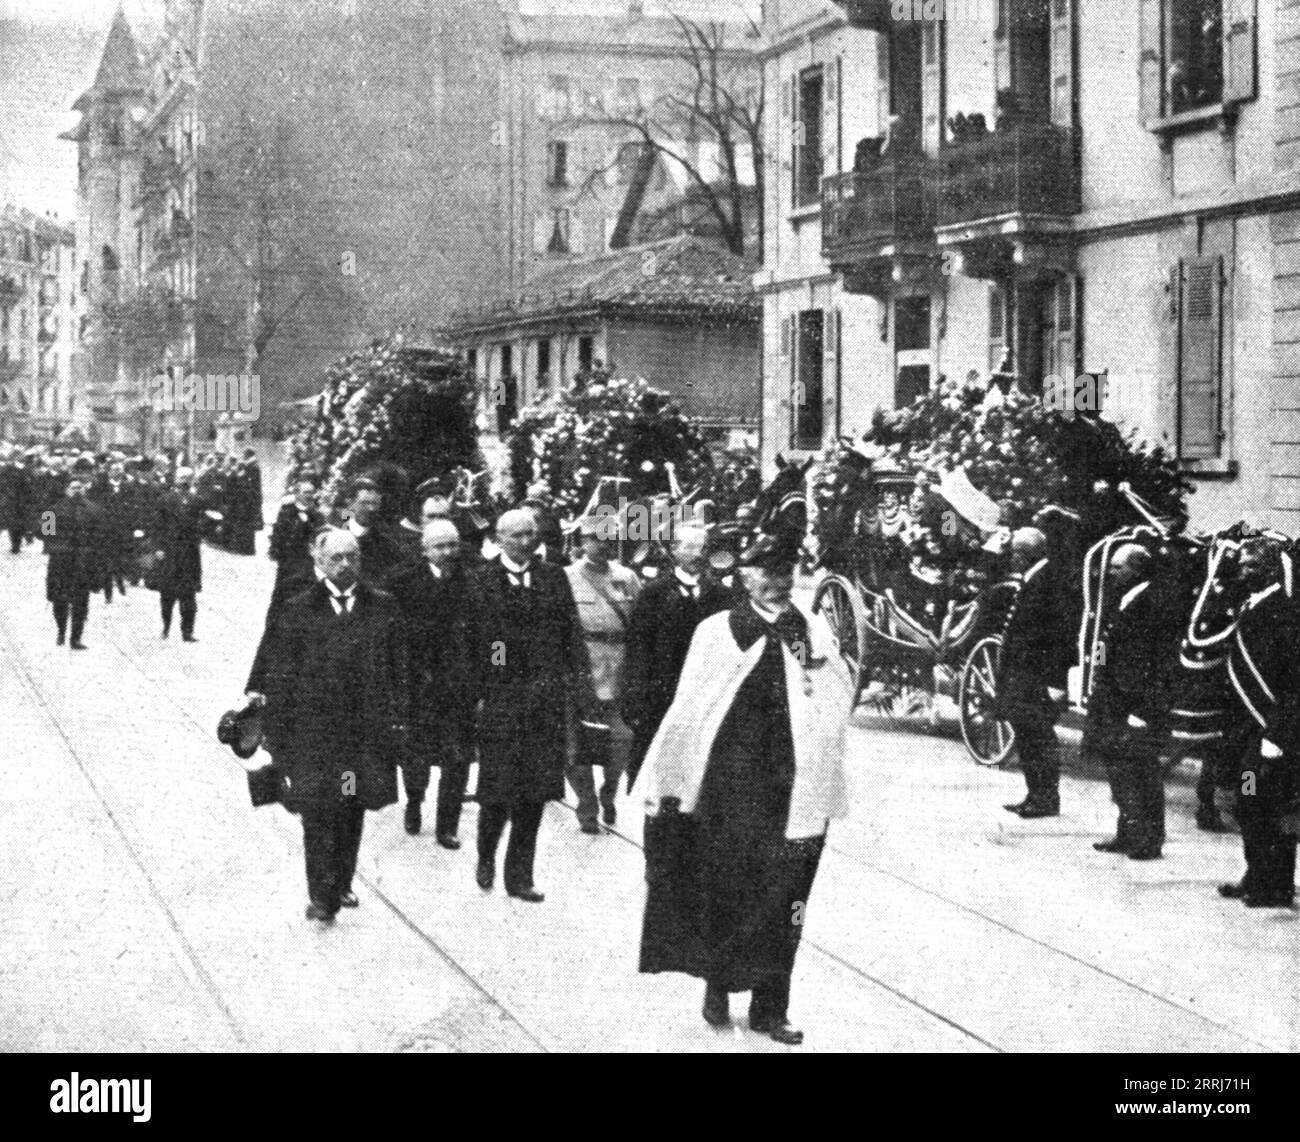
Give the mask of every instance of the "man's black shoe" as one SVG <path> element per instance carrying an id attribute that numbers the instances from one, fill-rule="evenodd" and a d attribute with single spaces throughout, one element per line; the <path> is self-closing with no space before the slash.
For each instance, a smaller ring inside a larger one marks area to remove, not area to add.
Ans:
<path id="1" fill-rule="evenodd" d="M 1128 845 L 1117 837 L 1108 840 L 1096 842 L 1092 846 L 1096 851 L 1108 853 L 1124 853 L 1128 851 Z"/>
<path id="2" fill-rule="evenodd" d="M 322 906 L 312 903 L 307 907 L 305 915 L 307 919 L 327 924 L 334 922 L 334 914 L 329 910 Z"/>
<path id="3" fill-rule="evenodd" d="M 1246 907 L 1257 908 L 1294 908 L 1294 898 L 1292 894 L 1284 893 L 1246 893 L 1243 898 Z"/>
<path id="4" fill-rule="evenodd" d="M 530 886 L 507 891 L 508 895 L 516 899 L 534 903 L 543 902 L 545 898 L 544 894 Z"/>
<path id="5" fill-rule="evenodd" d="M 706 988 L 706 992 L 702 1010 L 702 1015 L 706 1022 L 715 1027 L 725 1027 L 731 1024 L 729 1008 L 729 994 L 724 990 L 716 990 L 711 986 Z"/>
<path id="6" fill-rule="evenodd" d="M 461 846 L 461 842 L 454 834 L 440 833 L 436 837 L 437 843 L 444 848 L 451 850 L 458 850 Z"/>
<path id="7" fill-rule="evenodd" d="M 1007 811 L 1018 814 L 1029 802 L 1027 797 L 1024 801 L 1012 804 L 1006 804 L 1002 807 Z"/>
<path id="8" fill-rule="evenodd" d="M 88 647 L 83 643 L 79 641 L 74 641 L 70 643 L 70 650 L 84 650 Z"/>
<path id="9" fill-rule="evenodd" d="M 768 1034 L 774 1041 L 787 1045 L 800 1045 L 804 1040 L 804 1033 L 791 1025 L 785 1017 L 760 1018 L 756 1020 L 752 1015 L 750 1021 L 750 1029 L 755 1032 Z"/>
<path id="10" fill-rule="evenodd" d="M 601 835 L 601 831 L 599 823 L 595 821 L 585 821 L 580 824 L 581 833 L 592 835 Z"/>
<path id="11" fill-rule="evenodd" d="M 1018 810 L 1018 815 L 1025 819 L 1033 819 L 1060 816 L 1059 805 L 1054 805 L 1047 803 L 1028 802 Z"/>
<path id="12" fill-rule="evenodd" d="M 488 862 L 480 861 L 477 866 L 476 873 L 476 881 L 479 887 L 485 891 L 489 891 L 493 888 L 495 876 L 495 870 L 493 864 Z"/>
<path id="13" fill-rule="evenodd" d="M 1241 883 L 1225 883 L 1218 886 L 1218 893 L 1223 897 L 1231 899 L 1241 899 L 1248 895 L 1246 887 Z"/>
<path id="14" fill-rule="evenodd" d="M 56 645 L 61 646 L 65 645 L 66 641 L 66 635 L 61 632 L 57 636 Z"/>
<path id="15" fill-rule="evenodd" d="M 1130 859 L 1142 861 L 1160 859 L 1162 858 L 1162 849 L 1158 846 L 1143 846 L 1130 849 L 1127 854 Z"/>
<path id="16" fill-rule="evenodd" d="M 615 804 L 611 801 L 602 803 L 602 814 L 605 825 L 612 827 L 616 825 L 617 821 L 617 812 Z"/>
<path id="17" fill-rule="evenodd" d="M 407 801 L 405 809 L 405 831 L 411 835 L 417 835 L 421 832 L 422 822 L 421 801 Z"/>
<path id="18" fill-rule="evenodd" d="M 195 643 L 198 641 L 196 637 L 192 635 L 183 635 L 182 637 L 184 642 L 191 643 Z"/>
<path id="19" fill-rule="evenodd" d="M 349 890 L 341 894 L 339 898 L 339 906 L 345 908 L 358 908 L 360 902 L 355 893 Z"/>
<path id="20" fill-rule="evenodd" d="M 163 626 L 161 633 L 161 638 L 165 640 L 169 637 L 169 627 Z"/>

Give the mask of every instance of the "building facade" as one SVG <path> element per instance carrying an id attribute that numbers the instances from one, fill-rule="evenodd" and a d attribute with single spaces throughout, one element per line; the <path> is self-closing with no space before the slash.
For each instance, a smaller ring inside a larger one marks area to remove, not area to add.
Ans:
<path id="1" fill-rule="evenodd" d="M 569 387 L 590 371 L 608 367 L 619 378 L 640 378 L 671 396 L 687 415 L 697 418 L 706 435 L 725 447 L 754 442 L 757 436 L 761 306 L 751 287 L 751 264 L 706 239 L 683 233 L 672 238 L 564 262 L 534 276 L 521 294 L 468 316 L 450 332 L 469 359 L 482 397 L 480 424 L 482 447 L 496 470 L 505 471 L 506 457 L 503 439 L 520 408 Z"/>
<path id="2" fill-rule="evenodd" d="M 765 79 L 781 106 L 767 127 L 775 177 L 768 181 L 764 337 L 764 459 L 780 451 L 812 453 L 839 434 L 860 434 L 875 409 L 902 406 L 941 378 L 962 379 L 1004 366 L 1028 392 L 1084 374 L 1105 377 L 1102 413 L 1173 453 L 1198 489 L 1191 502 L 1195 524 L 1214 528 L 1242 517 L 1295 532 L 1300 503 L 1300 362 L 1295 334 L 1300 260 L 1300 7 L 1287 0 L 948 0 L 943 4 L 774 0 L 766 6 Z"/>
<path id="3" fill-rule="evenodd" d="M 11 441 L 54 438 L 70 426 L 85 426 L 89 408 L 79 406 L 74 396 L 71 373 L 74 320 L 75 265 L 73 230 L 51 219 L 5 205 L 0 211 L 0 438 Z"/>

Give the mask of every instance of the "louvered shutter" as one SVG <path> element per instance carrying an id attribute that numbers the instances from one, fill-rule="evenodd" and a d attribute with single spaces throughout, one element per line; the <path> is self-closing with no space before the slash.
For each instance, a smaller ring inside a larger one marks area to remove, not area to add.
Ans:
<path id="1" fill-rule="evenodd" d="M 877 112 L 878 134 L 883 136 L 887 130 L 892 109 L 892 83 L 889 38 L 887 34 L 877 32 L 876 39 L 877 94 Z"/>
<path id="2" fill-rule="evenodd" d="M 1164 95 L 1162 38 L 1163 0 L 1137 0 L 1138 19 L 1139 119 L 1145 124 L 1160 118 L 1164 112 Z"/>
<path id="3" fill-rule="evenodd" d="M 840 90 L 838 80 L 838 57 L 829 63 L 823 70 L 824 77 L 821 142 L 823 177 L 839 172 L 838 123 Z"/>
<path id="4" fill-rule="evenodd" d="M 1074 127 L 1075 27 L 1075 0 L 1051 0 L 1050 22 L 1051 122 L 1063 127 Z"/>
<path id="5" fill-rule="evenodd" d="M 791 183 L 790 200 L 792 204 L 797 206 L 800 202 L 799 185 L 803 146 L 803 129 L 800 111 L 799 85 L 797 76 L 790 79 L 790 130 L 791 138 L 790 165 Z"/>
<path id="6" fill-rule="evenodd" d="M 994 91 L 998 92 L 1013 86 L 1011 44 L 1012 40 L 1013 0 L 998 0 L 993 49 Z"/>
<path id="7" fill-rule="evenodd" d="M 1005 327 L 1006 307 L 1006 290 L 1001 284 L 994 284 L 989 288 L 989 373 L 995 371 L 1001 362 L 1007 343 L 1007 332 Z"/>
<path id="8" fill-rule="evenodd" d="M 942 25 L 936 21 L 926 21 L 923 27 L 922 84 L 923 144 L 928 153 L 936 153 L 940 147 L 943 129 L 942 68 Z"/>
<path id="9" fill-rule="evenodd" d="M 830 423 L 835 424 L 835 437 L 839 437 L 840 415 L 839 403 L 840 387 L 839 383 L 842 347 L 841 342 L 842 314 L 839 308 L 825 310 L 824 350 L 823 357 L 823 406 L 824 412 L 823 425 Z"/>
<path id="10" fill-rule="evenodd" d="M 1225 102 L 1236 102 L 1254 99 L 1256 95 L 1257 39 L 1256 0 L 1224 0 L 1224 33 L 1223 37 L 1224 69 L 1223 98 Z"/>
<path id="11" fill-rule="evenodd" d="M 1180 274 L 1179 401 L 1179 455 L 1185 458 L 1215 457 L 1219 454 L 1220 432 L 1220 396 L 1222 372 L 1221 341 L 1222 259 L 1218 256 L 1184 258 Z"/>

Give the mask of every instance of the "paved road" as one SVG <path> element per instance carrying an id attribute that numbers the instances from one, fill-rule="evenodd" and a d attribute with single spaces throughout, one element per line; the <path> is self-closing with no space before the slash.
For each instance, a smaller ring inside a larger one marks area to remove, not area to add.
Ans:
<path id="1" fill-rule="evenodd" d="M 42 589 L 44 559 L 33 549 L 0 557 L 0 677 L 6 709 L 0 807 L 0 1048 L 11 1050 L 539 1050 L 786 1051 L 745 1031 L 713 1032 L 697 1015 L 702 987 L 691 979 L 637 975 L 635 961 L 643 894 L 639 815 L 625 798 L 617 832 L 585 837 L 566 805 L 549 807 L 538 854 L 541 907 L 481 893 L 474 884 L 472 846 L 454 854 L 403 832 L 399 807 L 369 818 L 360 872 L 361 907 L 326 930 L 307 924 L 298 822 L 277 808 L 250 810 L 240 765 L 213 737 L 217 717 L 239 696 L 271 584 L 270 562 L 207 550 L 197 645 L 160 640 L 156 596 L 137 590 L 107 607 L 95 597 L 84 654 L 58 648 Z M 1066 776 L 1061 819 L 1024 823 L 999 809 L 1020 790 L 1019 775 L 971 765 L 956 741 L 859 723 L 850 742 L 853 819 L 834 827 L 812 901 L 795 983 L 792 1017 L 810 1033 L 804 1051 L 1300 1050 L 1299 935 L 1295 913 L 1248 911 L 1215 895 L 1214 884 L 1239 872 L 1238 838 L 1205 836 L 1192 828 L 1187 781 L 1172 784 L 1168 859 L 1143 865 L 1092 851 L 1113 818 L 1104 784 L 1086 775 Z M 476 811 L 468 806 L 461 836 L 472 838 Z"/>

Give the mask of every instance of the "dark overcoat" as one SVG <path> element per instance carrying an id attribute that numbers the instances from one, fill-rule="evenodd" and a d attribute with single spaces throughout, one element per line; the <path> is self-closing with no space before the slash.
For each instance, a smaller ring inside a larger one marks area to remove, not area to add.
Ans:
<path id="1" fill-rule="evenodd" d="M 336 615 L 321 581 L 289 600 L 265 635 L 255 670 L 267 701 L 264 719 L 267 748 L 289 781 L 285 807 L 299 813 L 304 806 L 322 808 L 345 801 L 350 792 L 365 809 L 377 810 L 397 801 L 396 767 L 404 750 L 409 699 L 406 641 L 394 598 L 362 581 L 357 586 L 352 612 Z"/>
<path id="2" fill-rule="evenodd" d="M 325 524 L 324 515 L 314 507 L 308 507 L 305 521 L 296 504 L 291 502 L 281 506 L 273 525 L 269 542 L 269 554 L 271 559 L 277 563 L 277 582 L 294 574 L 311 570 L 311 545 L 314 535 Z"/>
<path id="3" fill-rule="evenodd" d="M 1002 646 L 996 690 L 996 707 L 1000 716 L 1009 720 L 1039 716 L 1052 705 L 1046 687 L 1064 688 L 1069 663 L 1073 656 L 1075 642 L 1061 611 L 1055 582 L 1049 563 L 1043 561 L 1027 573 L 1018 591 L 1002 635 Z"/>
<path id="4" fill-rule="evenodd" d="M 479 803 L 512 805 L 563 798 L 567 746 L 566 712 L 574 700 L 586 704 L 590 699 L 582 631 L 568 579 L 562 568 L 539 561 L 532 563 L 530 588 L 515 588 L 498 557 L 484 562 L 471 574 L 467 632 L 474 698 L 479 701 L 477 731 L 480 769 L 478 785 Z"/>
<path id="5" fill-rule="evenodd" d="M 431 757 L 436 764 L 442 756 L 446 744 L 462 744 L 472 720 L 467 642 L 468 579 L 460 568 L 439 579 L 435 577 L 424 559 L 398 566 L 384 584 L 397 601 L 407 642 L 411 687 L 410 749 L 422 757 Z"/>
<path id="6" fill-rule="evenodd" d="M 31 478 L 26 468 L 15 464 L 0 464 L 0 529 L 23 528 L 27 526 L 29 506 L 28 502 L 31 494 Z"/>
<path id="7" fill-rule="evenodd" d="M 733 605 L 731 594 L 718 582 L 702 577 L 698 601 L 693 598 L 671 571 L 656 577 L 642 590 L 632 609 L 627 634 L 621 714 L 634 731 L 634 764 L 637 769 L 671 703 L 695 629 L 702 620 Z"/>
<path id="8" fill-rule="evenodd" d="M 196 495 L 173 490 L 162 498 L 156 509 L 153 533 L 157 551 L 163 551 L 163 557 L 152 570 L 148 586 L 162 594 L 177 597 L 199 592 L 202 585 L 202 536 L 204 507 Z"/>
<path id="9" fill-rule="evenodd" d="M 52 530 L 43 536 L 48 559 L 46 581 L 47 599 L 52 602 L 73 602 L 79 595 L 104 589 L 107 576 L 105 556 L 107 546 L 107 526 L 103 510 L 87 497 L 65 496 L 52 506 Z"/>

